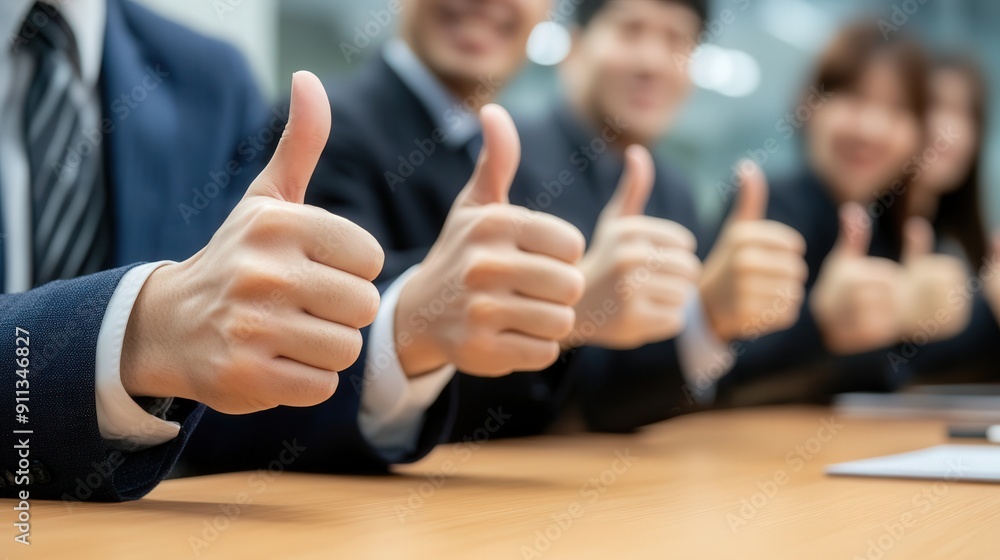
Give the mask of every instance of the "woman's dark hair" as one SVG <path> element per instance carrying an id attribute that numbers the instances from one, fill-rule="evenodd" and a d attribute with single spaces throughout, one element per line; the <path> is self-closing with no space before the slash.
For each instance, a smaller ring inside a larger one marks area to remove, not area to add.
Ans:
<path id="1" fill-rule="evenodd" d="M 922 135 L 925 128 L 929 99 L 928 82 L 930 71 L 930 63 L 919 43 L 903 34 L 893 35 L 887 38 L 877 24 L 877 18 L 869 18 L 849 25 L 841 30 L 820 56 L 816 70 L 802 97 L 803 106 L 808 106 L 808 99 L 818 91 L 834 95 L 839 91 L 849 91 L 856 88 L 873 62 L 886 60 L 896 69 L 903 83 L 909 110 L 918 120 Z M 900 174 L 894 182 L 883 186 L 886 191 L 892 189 L 894 196 L 892 204 L 877 216 L 878 229 L 886 234 L 894 252 L 900 252 L 902 244 L 902 233 L 907 211 L 907 197 L 912 179 L 900 168 Z"/>
<path id="2" fill-rule="evenodd" d="M 977 62 L 967 56 L 956 54 L 945 54 L 936 59 L 934 65 L 935 72 L 944 71 L 953 71 L 959 73 L 969 86 L 972 96 L 971 103 L 972 115 L 976 127 L 974 139 L 976 152 L 972 163 L 956 189 L 943 195 L 939 200 L 938 211 L 933 224 L 939 236 L 949 236 L 960 242 L 971 264 L 975 267 L 981 265 L 988 252 L 988 234 L 980 211 L 981 205 L 980 173 L 987 116 L 987 104 L 988 96 L 986 80 Z"/>

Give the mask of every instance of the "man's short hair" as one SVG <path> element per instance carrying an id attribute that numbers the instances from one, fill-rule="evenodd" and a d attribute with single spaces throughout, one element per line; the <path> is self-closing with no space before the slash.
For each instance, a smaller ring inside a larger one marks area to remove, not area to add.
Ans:
<path id="1" fill-rule="evenodd" d="M 575 21 L 581 27 L 587 27 L 592 20 L 611 0 L 570 0 L 577 4 Z M 660 0 L 666 2 L 673 2 L 693 9 L 704 23 L 707 18 L 708 0 Z"/>

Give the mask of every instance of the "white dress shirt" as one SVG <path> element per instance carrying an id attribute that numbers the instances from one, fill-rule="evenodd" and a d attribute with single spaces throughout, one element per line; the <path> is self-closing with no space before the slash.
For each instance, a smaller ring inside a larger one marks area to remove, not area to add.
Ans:
<path id="1" fill-rule="evenodd" d="M 6 293 L 17 293 L 30 289 L 32 280 L 30 182 L 23 128 L 23 115 L 27 92 L 34 74 L 34 59 L 25 49 L 0 48 L 0 205 L 3 211 L 5 272 L 4 284 Z M 126 273 L 111 297 L 98 335 L 96 352 L 95 401 L 101 436 L 115 444 L 138 450 L 161 444 L 177 436 L 180 426 L 149 414 L 126 393 L 120 378 L 120 361 L 125 332 L 132 309 L 140 290 L 151 273 L 170 261 L 142 264 Z M 394 304 L 383 307 L 373 331 L 386 334 L 378 340 L 389 340 L 381 368 L 370 365 L 366 368 L 359 423 L 370 444 L 387 457 L 400 457 L 416 444 L 424 414 L 452 375 L 447 369 L 423 377 L 416 383 L 410 383 L 399 365 L 392 336 Z M 83 84 L 86 89 L 86 118 L 99 121 L 101 109 L 98 84 L 101 66 L 106 18 L 105 0 L 64 0 L 55 4 L 75 35 L 80 58 Z M 0 29 L 10 39 L 16 35 L 35 0 L 4 0 L 0 5 Z M 402 282 L 386 298 L 394 302 Z"/>
<path id="2" fill-rule="evenodd" d="M 397 387 L 391 395 L 400 395 L 396 401 L 379 403 L 382 408 L 396 410 L 398 414 L 382 415 L 384 424 L 367 420 L 363 409 L 361 428 L 366 437 L 383 441 L 387 446 L 400 444 L 395 453 L 411 451 L 415 445 L 423 412 L 430 407 L 456 370 L 451 366 L 411 382 L 407 391 L 405 377 L 398 363 L 391 324 L 401 286 L 410 276 L 412 270 L 397 280 L 383 296 L 382 306 L 371 332 L 366 360 L 366 380 L 375 377 L 374 368 L 393 378 L 392 384 Z M 478 118 L 464 109 L 463 105 L 446 89 L 403 40 L 397 38 L 389 41 L 383 52 L 384 60 L 419 100 L 429 114 L 434 125 L 447 133 L 445 144 L 453 149 L 465 145 L 482 130 Z M 702 405 L 713 401 L 715 381 L 732 367 L 734 360 L 727 347 L 710 328 L 697 290 L 693 290 L 685 307 L 686 327 L 677 339 L 680 367 L 691 396 Z M 478 154 L 469 154 L 474 160 Z"/>

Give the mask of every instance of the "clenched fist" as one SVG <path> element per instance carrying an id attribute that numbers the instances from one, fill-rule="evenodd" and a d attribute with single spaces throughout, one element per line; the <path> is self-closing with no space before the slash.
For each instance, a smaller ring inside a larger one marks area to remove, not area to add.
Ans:
<path id="1" fill-rule="evenodd" d="M 739 198 L 705 264 L 705 271 L 699 286 L 701 297 L 708 321 L 719 338 L 729 340 L 746 337 L 751 327 L 755 333 L 768 333 L 790 328 L 798 319 L 804 299 L 808 269 L 804 259 L 806 244 L 800 233 L 785 224 L 766 220 L 768 187 L 762 171 L 753 162 L 745 161 L 739 165 L 743 172 Z"/>
<path id="2" fill-rule="evenodd" d="M 810 299 L 811 308 L 828 348 L 836 354 L 854 354 L 891 345 L 899 340 L 904 326 L 904 315 L 911 298 L 907 276 L 901 265 L 888 259 L 868 256 L 871 235 L 871 221 L 861 206 L 855 203 L 846 203 L 840 209 L 841 231 L 836 245 L 824 261 Z"/>
<path id="3" fill-rule="evenodd" d="M 584 290 L 584 279 L 575 266 L 584 251 L 584 236 L 575 228 L 557 217 L 510 205 L 507 196 L 520 161 L 520 141 L 512 119 L 500 106 L 488 105 L 481 110 L 484 144 L 474 175 L 455 201 L 439 237 L 417 269 L 401 289 L 394 320 L 398 354 L 405 374 L 417 377 L 451 363 L 464 373 L 486 376 L 543 369 L 559 358 L 559 341 L 573 329 L 575 304 Z"/>
<path id="4" fill-rule="evenodd" d="M 327 400 L 338 386 L 338 373 L 358 358 L 362 343 L 359 330 L 374 320 L 380 298 L 372 282 L 382 268 L 383 252 L 373 237 L 353 223 L 315 207 L 303 205 L 306 187 L 327 140 L 331 123 L 328 99 L 319 79 L 305 71 L 294 75 L 289 121 L 273 159 L 252 184 L 242 200 L 204 249 L 184 262 L 160 267 L 150 276 L 139 295 L 127 328 L 121 366 L 122 382 L 131 396 L 178 397 L 196 400 L 224 413 L 247 413 L 281 405 L 308 406 Z"/>
<path id="5" fill-rule="evenodd" d="M 628 349 L 673 338 L 684 328 L 683 308 L 701 272 L 701 263 L 695 254 L 696 238 L 691 232 L 675 222 L 643 215 L 655 178 L 654 161 L 646 148 L 633 144 L 625 153 L 625 171 L 615 193 L 600 216 L 590 248 L 578 266 L 586 279 L 586 293 L 576 307 L 576 325 L 572 334 L 565 342 L 565 346 L 593 345 L 618 349 Z"/>
<path id="6" fill-rule="evenodd" d="M 931 224 L 921 217 L 913 217 L 908 220 L 905 226 L 904 251 L 902 261 L 908 283 L 911 300 L 906 308 L 901 333 L 903 337 L 912 338 L 920 332 L 931 340 L 940 340 L 955 336 L 967 327 L 972 314 L 971 298 L 954 297 L 967 283 L 969 272 L 962 260 L 954 256 L 934 253 L 935 237 Z"/>

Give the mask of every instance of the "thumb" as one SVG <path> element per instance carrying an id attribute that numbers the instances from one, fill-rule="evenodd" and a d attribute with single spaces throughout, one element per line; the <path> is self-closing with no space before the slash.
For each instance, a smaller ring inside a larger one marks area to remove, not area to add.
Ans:
<path id="1" fill-rule="evenodd" d="M 520 162 L 521 152 L 520 141 L 516 127 L 508 112 L 497 104 L 490 104 L 483 107 L 480 112 L 483 134 L 483 147 L 480 153 L 476 168 L 469 182 L 460 195 L 460 204 L 464 206 L 475 206 L 496 203 L 507 203 L 510 189 Z"/>
<path id="2" fill-rule="evenodd" d="M 871 239 L 871 220 L 861 205 L 851 202 L 842 205 L 839 212 L 840 224 L 840 230 L 837 242 L 834 248 L 834 252 L 857 257 L 867 257 Z"/>
<path id="3" fill-rule="evenodd" d="M 766 219 L 769 191 L 767 180 L 759 166 L 751 160 L 742 160 L 738 165 L 740 179 L 740 190 L 737 202 L 730 215 L 730 221 L 757 221 Z"/>
<path id="4" fill-rule="evenodd" d="M 920 257 L 931 254 L 934 250 L 935 242 L 935 234 L 932 226 L 924 217 L 911 217 L 906 222 L 904 228 L 904 241 L 902 255 L 902 261 L 905 263 Z"/>
<path id="5" fill-rule="evenodd" d="M 602 214 L 602 218 L 617 218 L 644 214 L 645 208 L 653 188 L 655 177 L 655 166 L 653 158 L 648 149 L 640 145 L 630 145 L 625 152 L 625 167 L 620 181 L 614 194 L 606 206 Z"/>
<path id="6" fill-rule="evenodd" d="M 329 137 L 331 125 L 331 108 L 325 89 L 319 79 L 307 70 L 293 73 L 289 118 L 274 154 L 266 167 L 247 191 L 247 196 L 265 196 L 295 203 L 303 203 L 308 184 Z"/>

